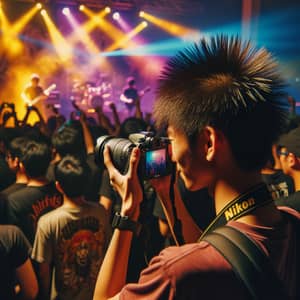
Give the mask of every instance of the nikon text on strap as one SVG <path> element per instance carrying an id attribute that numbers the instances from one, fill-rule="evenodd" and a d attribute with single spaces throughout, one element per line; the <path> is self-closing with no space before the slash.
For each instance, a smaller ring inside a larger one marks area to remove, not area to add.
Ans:
<path id="1" fill-rule="evenodd" d="M 269 191 L 267 188 L 266 184 L 262 183 L 253 187 L 244 193 L 245 194 L 240 195 L 225 206 L 203 233 L 201 237 L 205 236 L 208 232 L 212 231 L 216 228 L 226 224 L 229 220 L 235 220 L 251 212 L 257 208 L 265 205 L 273 201 Z"/>

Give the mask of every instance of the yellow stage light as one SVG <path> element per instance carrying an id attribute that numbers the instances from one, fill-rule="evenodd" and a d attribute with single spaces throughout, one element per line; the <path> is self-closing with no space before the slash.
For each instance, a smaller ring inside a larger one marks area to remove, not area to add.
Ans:
<path id="1" fill-rule="evenodd" d="M 59 31 L 45 10 L 41 11 L 43 18 L 49 33 L 51 40 L 56 51 L 61 60 L 65 62 L 67 61 L 71 58 L 72 54 L 72 49 L 61 33 Z"/>
<path id="2" fill-rule="evenodd" d="M 42 4 L 41 3 L 37 3 L 36 6 L 39 10 L 40 9 L 42 8 Z"/>
<path id="3" fill-rule="evenodd" d="M 15 35 L 19 34 L 23 29 L 40 9 L 39 5 L 38 4 L 34 6 L 27 12 L 14 23 L 11 29 L 11 33 Z"/>
<path id="4" fill-rule="evenodd" d="M 106 13 L 110 13 L 111 12 L 111 8 L 109 7 L 105 7 L 105 11 Z"/>
<path id="5" fill-rule="evenodd" d="M 159 18 L 148 13 L 144 12 L 140 12 L 140 17 L 142 17 L 148 21 L 154 24 L 173 35 L 184 38 L 185 38 L 186 35 L 194 34 L 192 33 L 198 32 L 197 30 L 184 26 L 181 25 L 167 20 Z"/>
<path id="6" fill-rule="evenodd" d="M 144 17 L 144 11 L 140 11 L 139 15 L 140 17 Z"/>
<path id="7" fill-rule="evenodd" d="M 82 11 L 86 8 L 85 7 L 84 5 L 80 5 L 79 8 L 80 11 Z"/>
<path id="8" fill-rule="evenodd" d="M 13 24 L 10 23 L 5 15 L 3 10 L 1 6 L 0 13 L 0 15 L 2 35 L 2 43 L 3 47 L 7 50 L 9 55 L 17 55 L 22 51 L 23 47 L 23 45 L 18 36 L 23 29 L 26 25 L 33 17 L 39 9 L 38 9 L 36 5 L 33 7 L 27 12 L 22 16 Z"/>
<path id="9" fill-rule="evenodd" d="M 135 36 L 140 32 L 147 27 L 147 22 L 144 21 L 139 24 L 133 29 L 128 33 L 120 39 L 115 41 L 112 45 L 108 47 L 105 51 L 109 52 L 117 49 L 118 48 L 122 47 Z"/>

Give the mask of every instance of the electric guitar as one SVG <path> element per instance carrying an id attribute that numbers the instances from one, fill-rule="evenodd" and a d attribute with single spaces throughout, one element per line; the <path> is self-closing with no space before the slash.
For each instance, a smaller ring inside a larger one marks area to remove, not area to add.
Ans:
<path id="1" fill-rule="evenodd" d="M 130 98 L 128 98 L 122 93 L 120 97 L 120 100 L 125 103 L 129 104 L 133 104 L 135 101 L 134 99 Z M 139 98 L 142 98 L 143 97 L 145 93 L 149 92 L 151 89 L 150 87 L 146 87 L 146 88 L 139 92 L 138 94 Z"/>
<path id="2" fill-rule="evenodd" d="M 38 103 L 39 101 L 47 99 L 51 92 L 56 88 L 56 84 L 51 84 L 48 88 L 43 91 L 43 93 L 31 100 L 32 99 L 29 99 L 27 95 L 23 92 L 21 95 L 27 106 L 31 107 L 32 106 Z"/>

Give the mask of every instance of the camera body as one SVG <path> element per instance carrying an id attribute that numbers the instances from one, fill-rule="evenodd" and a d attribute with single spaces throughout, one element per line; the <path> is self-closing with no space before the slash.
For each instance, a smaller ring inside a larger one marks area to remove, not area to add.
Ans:
<path id="1" fill-rule="evenodd" d="M 129 135 L 129 139 L 117 138 L 110 136 L 103 136 L 97 139 L 97 143 L 95 151 L 96 159 L 96 163 L 99 165 L 103 165 L 103 151 L 106 144 L 109 146 L 113 165 L 124 175 L 128 170 L 130 155 L 133 148 L 138 147 L 141 151 L 141 155 L 138 167 L 138 174 L 139 178 L 146 180 L 153 178 L 157 178 L 171 174 L 173 169 L 173 165 L 169 153 L 169 147 L 170 143 L 167 137 L 155 137 L 152 132 L 142 132 Z"/>

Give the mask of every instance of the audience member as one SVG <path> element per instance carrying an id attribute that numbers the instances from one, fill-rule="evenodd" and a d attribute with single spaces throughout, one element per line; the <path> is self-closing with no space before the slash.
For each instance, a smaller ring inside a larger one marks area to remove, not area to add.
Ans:
<path id="1" fill-rule="evenodd" d="M 24 168 L 28 180 L 27 187 L 13 193 L 8 196 L 8 211 L 9 223 L 12 224 L 18 225 L 22 230 L 30 243 L 33 243 L 38 219 L 44 214 L 56 208 L 62 204 L 62 196 L 56 189 L 53 182 L 49 182 L 46 178 L 46 172 L 51 159 L 51 152 L 49 146 L 43 142 L 29 141 L 26 146 L 23 154 L 21 158 L 21 162 Z"/>
<path id="2" fill-rule="evenodd" d="M 279 198 L 288 196 L 294 192 L 294 184 L 292 179 L 290 176 L 283 173 L 282 168 L 278 154 L 278 149 L 281 149 L 276 143 L 272 147 L 272 153 L 270 156 L 270 158 L 265 166 L 261 171 L 262 176 L 262 180 L 266 183 L 271 193 L 274 200 Z"/>
<path id="3" fill-rule="evenodd" d="M 0 262 L 1 266 L 0 271 L 0 299 L 6 300 L 23 299 L 35 299 L 38 292 L 38 285 L 37 280 L 30 258 L 31 247 L 24 235 L 18 227 L 10 225 L 0 225 Z"/>
<path id="4" fill-rule="evenodd" d="M 27 175 L 21 162 L 22 156 L 29 140 L 27 137 L 25 137 L 19 136 L 21 137 L 17 137 L 11 141 L 7 150 L 6 157 L 7 162 L 10 169 L 15 173 L 16 181 L 9 186 L 0 193 L 7 195 L 8 195 L 17 191 L 23 188 L 27 185 L 28 181 Z"/>
<path id="5" fill-rule="evenodd" d="M 75 157 L 67 154 L 58 164 L 55 169 L 56 187 L 63 195 L 63 205 L 40 218 L 37 231 L 32 254 L 32 258 L 39 263 L 38 268 L 38 273 L 40 281 L 41 299 L 88 299 L 92 299 L 97 274 L 105 253 L 111 234 L 111 230 L 106 212 L 103 207 L 95 203 L 87 202 L 84 196 L 85 187 L 88 183 L 89 173 L 89 169 L 86 163 Z M 52 288 L 50 284 L 52 281 Z"/>
<path id="6" fill-rule="evenodd" d="M 70 154 L 86 160 L 91 172 L 88 180 L 88 184 L 86 187 L 85 195 L 88 201 L 98 202 L 98 193 L 101 181 L 102 171 L 95 163 L 94 149 L 95 144 L 90 129 L 87 124 L 84 112 L 81 112 L 80 120 L 64 124 L 61 128 L 54 133 L 52 137 L 52 143 L 54 154 L 54 158 L 50 164 L 47 173 L 47 179 L 54 181 L 54 169 L 56 165 L 65 155 Z"/>
<path id="7" fill-rule="evenodd" d="M 275 203 L 279 206 L 281 205 L 288 206 L 297 210 L 300 211 L 300 127 L 297 127 L 281 137 L 278 143 L 281 147 L 278 153 L 281 161 L 282 169 L 285 174 L 289 176 L 293 179 L 295 188 L 295 192 L 289 195 L 288 197 L 276 199 Z"/>
<path id="8" fill-rule="evenodd" d="M 212 197 L 218 218 L 223 216 L 223 209 L 236 205 L 236 201 L 254 201 L 254 204 L 227 218 L 228 225 L 239 230 L 254 240 L 270 260 L 276 273 L 285 286 L 288 297 L 297 298 L 298 280 L 299 271 L 296 267 L 299 254 L 299 245 L 291 219 L 299 222 L 300 214 L 289 208 L 277 209 L 271 196 L 261 178 L 260 170 L 266 163 L 272 146 L 282 131 L 286 123 L 286 113 L 282 107 L 283 84 L 275 62 L 266 50 L 253 48 L 250 43 L 243 42 L 238 38 L 230 38 L 220 36 L 206 39 L 182 51 L 169 61 L 160 78 L 157 96 L 154 107 L 154 117 L 159 128 L 166 128 L 172 147 L 172 157 L 187 189 L 194 191 L 207 187 Z M 127 265 L 134 228 L 141 212 L 140 207 L 143 194 L 137 173 L 140 151 L 137 147 L 132 151 L 128 173 L 121 175 L 112 163 L 108 146 L 104 151 L 104 158 L 112 185 L 120 193 L 122 201 L 120 215 L 115 218 L 123 220 L 116 224 L 112 239 L 99 272 L 93 299 L 199 299 L 200 294 L 202 298 L 219 299 L 234 292 L 235 299 L 249 299 L 250 293 L 237 277 L 226 259 L 212 246 L 204 241 L 177 247 L 169 247 L 153 258 L 148 268 L 142 272 L 138 283 L 125 285 Z M 258 292 L 269 294 L 265 289 Z"/>

